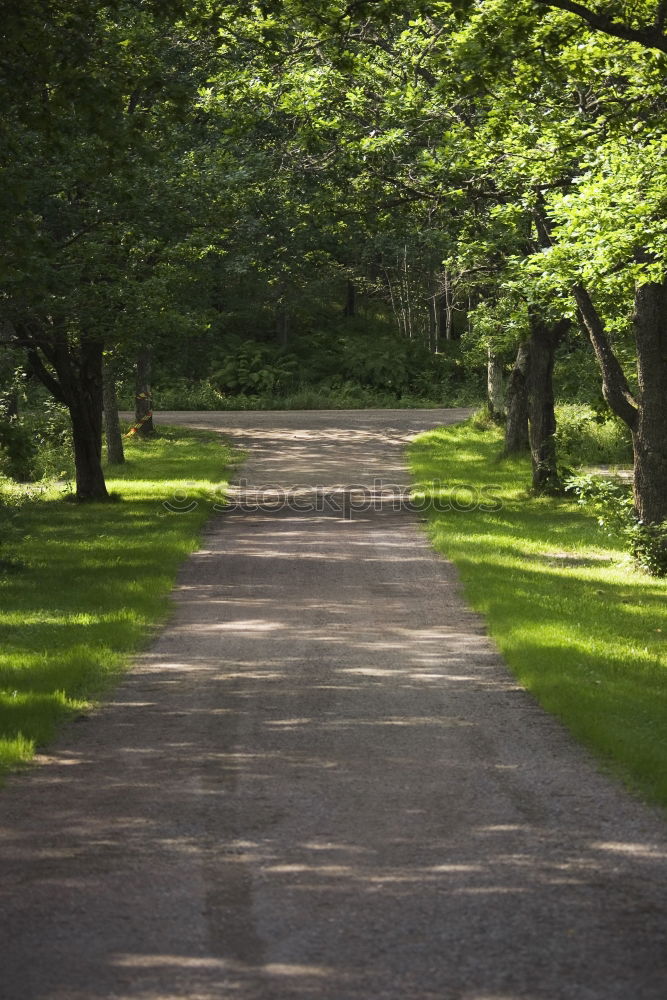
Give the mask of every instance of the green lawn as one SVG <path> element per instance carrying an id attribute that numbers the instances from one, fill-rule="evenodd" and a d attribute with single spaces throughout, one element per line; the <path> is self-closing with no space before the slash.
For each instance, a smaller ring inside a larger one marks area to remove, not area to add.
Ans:
<path id="1" fill-rule="evenodd" d="M 128 464 L 108 470 L 108 486 L 123 498 L 117 503 L 76 505 L 57 498 L 55 491 L 18 509 L 8 541 L 2 548 L 4 571 L 0 569 L 0 773 L 31 757 L 36 748 L 51 739 L 58 722 L 88 706 L 130 661 L 132 654 L 145 645 L 154 625 L 164 620 L 170 610 L 168 597 L 179 565 L 197 546 L 201 529 L 211 510 L 213 491 L 224 486 L 233 455 L 216 434 L 162 429 L 158 437 L 146 442 L 133 438 L 126 445 Z M 162 502 L 171 500 L 178 513 L 166 510 Z M 199 499 L 198 507 L 187 512 L 183 509 Z"/>
<path id="2" fill-rule="evenodd" d="M 647 799 L 667 806 L 667 580 L 655 580 L 637 571 L 617 540 L 606 538 L 592 516 L 568 500 L 529 497 L 525 489 L 530 480 L 528 460 L 498 461 L 502 438 L 496 430 L 478 430 L 467 424 L 422 434 L 410 447 L 410 462 L 419 491 L 446 497 L 453 492 L 462 507 L 472 493 L 455 488 L 467 483 L 476 490 L 490 484 L 503 506 L 496 512 L 430 511 L 429 530 L 434 546 L 457 564 L 469 602 L 487 618 L 489 630 L 519 681 L 610 768 Z M 434 481 L 447 484 L 434 488 Z"/>

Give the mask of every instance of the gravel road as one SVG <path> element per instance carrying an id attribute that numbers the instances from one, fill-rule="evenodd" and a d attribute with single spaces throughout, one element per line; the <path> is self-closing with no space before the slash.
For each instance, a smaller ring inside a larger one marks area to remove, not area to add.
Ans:
<path id="1" fill-rule="evenodd" d="M 36 767 L 0 792 L 0 997 L 4 1000 L 562 1000 L 663 1000 L 667 994 L 667 827 L 663 816 L 640 804 L 599 771 L 584 751 L 515 684 L 477 617 L 464 604 L 453 568 L 431 551 L 415 514 L 405 509 L 346 510 L 338 490 L 350 484 L 407 483 L 402 448 L 420 430 L 462 418 L 463 410 L 160 414 L 159 422 L 218 429 L 250 453 L 239 475 L 242 502 L 212 518 L 200 551 L 189 559 L 178 578 L 172 620 L 103 708 L 69 727 Z M 277 502 L 254 510 L 252 487 L 270 487 L 275 501 L 278 487 L 300 487 L 295 510 Z"/>

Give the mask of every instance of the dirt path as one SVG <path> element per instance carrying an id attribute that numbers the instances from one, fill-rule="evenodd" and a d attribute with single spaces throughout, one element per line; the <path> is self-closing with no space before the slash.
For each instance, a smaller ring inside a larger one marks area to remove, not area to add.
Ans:
<path id="1" fill-rule="evenodd" d="M 51 756 L 0 794 L 0 997 L 4 1000 L 434 1000 L 664 1000 L 667 978 L 666 823 L 610 782 L 510 678 L 477 617 L 464 607 L 452 568 L 430 551 L 415 516 L 404 510 L 354 511 L 350 521 L 326 504 L 324 510 L 236 510 L 214 517 L 203 546 L 179 576 L 173 621 L 103 711 L 71 728 Z M 162 421 L 221 429 L 251 452 L 242 476 L 253 486 L 337 486 L 379 478 L 406 482 L 401 448 L 415 431 L 460 417 L 457 411 L 162 415 Z"/>

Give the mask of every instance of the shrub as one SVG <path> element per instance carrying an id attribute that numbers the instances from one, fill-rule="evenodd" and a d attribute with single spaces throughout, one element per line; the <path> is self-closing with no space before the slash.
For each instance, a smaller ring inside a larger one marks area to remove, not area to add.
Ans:
<path id="1" fill-rule="evenodd" d="M 556 412 L 557 421 L 556 442 L 560 459 L 567 467 L 579 467 L 583 465 L 608 464 L 626 464 L 632 462 L 632 445 L 629 430 L 621 421 L 611 415 L 599 414 L 591 406 L 582 404 L 562 404 L 557 407 Z"/>
<path id="2" fill-rule="evenodd" d="M 54 401 L 46 400 L 39 410 L 26 413 L 21 419 L 0 424 L 0 473 L 17 482 L 33 482 L 47 478 L 56 478 L 68 475 L 72 466 L 71 428 L 67 411 Z"/>
<path id="3" fill-rule="evenodd" d="M 34 436 L 37 446 L 37 452 L 34 470 L 34 480 L 50 478 L 70 478 L 73 473 L 73 448 L 70 417 L 65 407 L 51 399 L 47 399 L 43 404 L 40 411 L 27 414 L 24 419 L 25 425 Z"/>
<path id="4" fill-rule="evenodd" d="M 619 535 L 624 538 L 639 567 L 655 577 L 667 576 L 667 522 L 656 524 L 645 524 L 637 520 L 634 509 L 631 485 L 617 479 L 589 474 L 569 476 L 564 488 L 577 497 L 578 502 L 596 512 L 599 525 L 607 535 Z"/>
<path id="5" fill-rule="evenodd" d="M 167 410 L 217 410 L 224 409 L 225 396 L 208 380 L 193 382 L 183 379 L 179 379 L 165 387 L 154 389 L 153 394 L 153 404 L 156 409 Z M 127 408 L 132 410 L 133 406 Z"/>
<path id="6" fill-rule="evenodd" d="M 638 565 L 651 575 L 658 577 L 667 576 L 667 521 L 659 524 L 644 524 L 639 522 L 634 527 L 631 533 L 633 552 Z"/>
<path id="7" fill-rule="evenodd" d="M 10 481 L 0 476 L 0 576 L 19 570 L 22 564 L 10 555 L 12 547 L 21 539 L 22 534 L 19 524 L 18 515 L 22 506 L 31 499 L 30 493 L 13 489 Z"/>
<path id="8" fill-rule="evenodd" d="M 35 468 L 38 448 L 37 443 L 28 427 L 18 420 L 14 420 L 4 423 L 0 423 L 0 472 L 13 480 L 20 482 L 28 482 L 34 479 Z"/>
<path id="9" fill-rule="evenodd" d="M 485 402 L 473 415 L 470 420 L 471 426 L 476 430 L 488 430 L 498 426 L 491 415 L 488 402 Z"/>
<path id="10" fill-rule="evenodd" d="M 634 528 L 635 523 L 632 490 L 630 485 L 616 478 L 599 476 L 591 473 L 567 476 L 564 486 L 566 491 L 575 495 L 579 504 L 592 510 L 597 516 L 598 524 L 608 534 L 626 533 Z"/>
<path id="11" fill-rule="evenodd" d="M 296 356 L 276 346 L 249 341 L 244 341 L 229 356 L 223 366 L 211 376 L 211 382 L 222 391 L 237 393 L 268 393 L 288 389 L 293 383 L 300 364 Z"/>

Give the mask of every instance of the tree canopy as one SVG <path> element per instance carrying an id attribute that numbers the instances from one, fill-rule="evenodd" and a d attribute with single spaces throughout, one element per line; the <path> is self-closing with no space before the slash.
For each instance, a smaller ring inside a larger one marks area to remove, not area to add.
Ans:
<path id="1" fill-rule="evenodd" d="M 209 346 L 231 329 L 269 329 L 284 347 L 292 324 L 315 325 L 319 298 L 347 281 L 347 313 L 353 311 L 355 288 L 389 302 L 401 336 L 437 352 L 457 310 L 472 350 L 504 363 L 520 349 L 530 352 L 527 387 L 534 483 L 539 489 L 558 485 L 551 379 L 556 351 L 566 338 L 590 339 L 605 400 L 634 436 L 638 513 L 650 523 L 667 519 L 667 358 L 665 354 L 667 227 L 665 2 L 490 0 L 250 3 L 57 0 L 5 5 L 0 81 L 6 112 L 0 131 L 2 272 L 0 308 L 5 340 L 24 350 L 34 373 L 72 414 L 80 499 L 105 495 L 101 467 L 101 361 L 150 346 L 159 357 L 177 354 L 202 337 Z"/>

